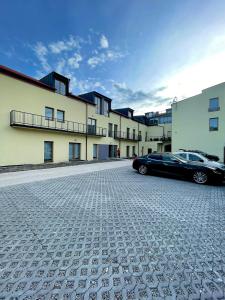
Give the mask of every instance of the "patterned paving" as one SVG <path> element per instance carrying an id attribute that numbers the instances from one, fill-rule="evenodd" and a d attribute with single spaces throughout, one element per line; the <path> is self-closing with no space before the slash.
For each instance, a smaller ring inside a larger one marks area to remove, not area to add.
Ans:
<path id="1" fill-rule="evenodd" d="M 225 186 L 199 186 L 189 182 L 157 177 L 141 176 L 128 167 L 116 169 L 2 188 L 0 190 L 0 299 L 41 299 L 151 299 L 225 299 Z"/>

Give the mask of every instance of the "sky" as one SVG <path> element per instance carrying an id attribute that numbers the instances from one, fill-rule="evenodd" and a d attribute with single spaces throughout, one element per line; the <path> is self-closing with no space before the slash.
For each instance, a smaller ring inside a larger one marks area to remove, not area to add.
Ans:
<path id="1" fill-rule="evenodd" d="M 94 90 L 113 99 L 112 108 L 130 107 L 134 109 L 136 114 L 166 109 L 170 106 L 175 97 L 177 101 L 199 93 L 205 88 L 225 81 L 225 0 L 38 0 L 1 0 L 0 35 L 0 64 L 4 65 L 38 79 L 54 70 L 59 73 L 70 78 L 70 91 L 76 95 Z"/>

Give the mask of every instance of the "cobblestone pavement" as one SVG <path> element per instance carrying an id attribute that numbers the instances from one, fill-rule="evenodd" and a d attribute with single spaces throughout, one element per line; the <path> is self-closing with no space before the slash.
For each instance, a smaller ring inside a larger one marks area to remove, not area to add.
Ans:
<path id="1" fill-rule="evenodd" d="M 199 186 L 193 183 L 166 178 L 139 175 L 129 167 L 114 169 L 55 179 L 0 188 L 0 299 L 61 299 L 221 299 L 225 298 L 225 186 Z"/>

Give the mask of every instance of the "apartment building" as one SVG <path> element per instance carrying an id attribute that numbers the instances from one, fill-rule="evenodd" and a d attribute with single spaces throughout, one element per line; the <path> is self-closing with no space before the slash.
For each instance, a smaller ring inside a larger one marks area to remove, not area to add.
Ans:
<path id="1" fill-rule="evenodd" d="M 158 124 L 161 122 L 151 124 L 149 115 L 135 116 L 132 108 L 113 109 L 111 99 L 94 91 L 77 96 L 72 94 L 69 87 L 70 79 L 65 77 L 60 74 L 53 72 L 38 80 L 6 67 L 0 65 L 0 134 L 1 138 L 0 155 L 0 165 L 38 164 L 45 162 L 65 162 L 71 160 L 82 160 L 105 159 L 117 156 L 119 148 L 121 157 L 130 157 L 134 154 L 143 155 L 153 151 L 165 151 L 171 144 L 171 123 Z"/>
<path id="2" fill-rule="evenodd" d="M 175 151 L 182 149 L 201 150 L 219 156 L 220 160 L 225 162 L 225 83 L 222 83 L 205 89 L 199 94 L 181 101 L 172 104 L 172 113 L 173 117 L 172 128 L 172 135 L 173 141 L 172 146 L 172 150 Z"/>

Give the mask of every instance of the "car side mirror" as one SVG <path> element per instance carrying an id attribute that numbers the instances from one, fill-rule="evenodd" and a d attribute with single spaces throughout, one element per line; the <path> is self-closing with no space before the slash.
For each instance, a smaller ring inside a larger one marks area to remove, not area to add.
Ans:
<path id="1" fill-rule="evenodd" d="M 204 160 L 202 159 L 198 160 L 201 162 L 204 162 Z"/>

